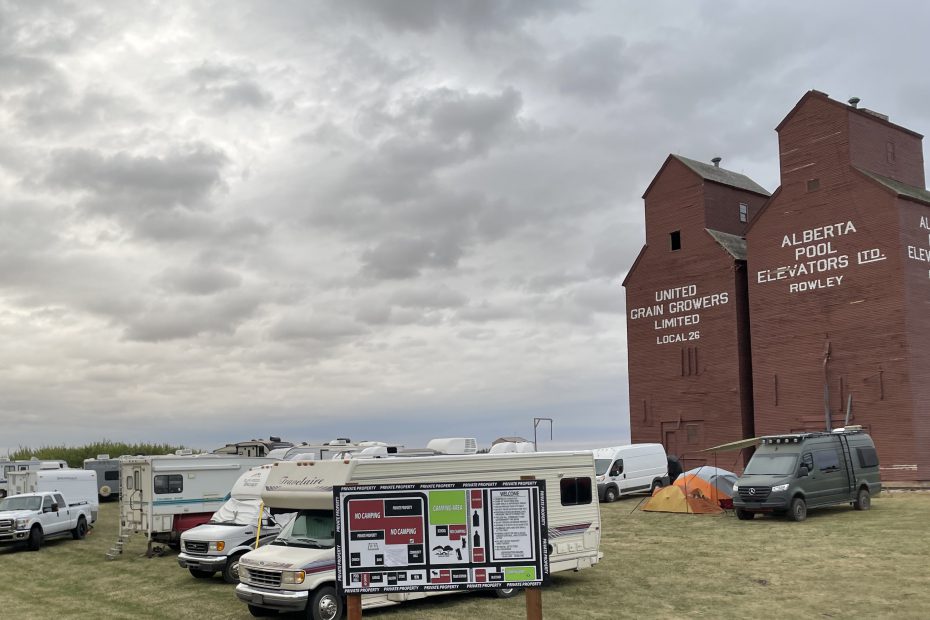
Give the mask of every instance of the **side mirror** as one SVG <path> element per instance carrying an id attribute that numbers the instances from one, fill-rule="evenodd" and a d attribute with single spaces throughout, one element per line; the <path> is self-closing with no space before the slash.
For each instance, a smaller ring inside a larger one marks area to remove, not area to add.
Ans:
<path id="1" fill-rule="evenodd" d="M 805 477 L 809 475 L 809 469 L 807 465 L 803 463 L 800 467 L 798 476 L 801 477 Z"/>

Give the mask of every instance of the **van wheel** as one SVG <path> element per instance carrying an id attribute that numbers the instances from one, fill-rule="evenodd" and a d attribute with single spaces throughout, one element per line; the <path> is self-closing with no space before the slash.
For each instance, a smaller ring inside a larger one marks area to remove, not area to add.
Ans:
<path id="1" fill-rule="evenodd" d="M 791 501 L 789 513 L 791 520 L 798 522 L 805 520 L 807 515 L 807 509 L 805 500 L 800 497 L 795 497 Z"/>
<path id="2" fill-rule="evenodd" d="M 32 551 L 36 551 L 40 549 L 42 545 L 44 537 L 41 527 L 38 525 L 33 525 L 30 531 L 26 544 L 28 549 Z"/>
<path id="3" fill-rule="evenodd" d="M 72 531 L 72 535 L 73 539 L 78 540 L 82 539 L 86 536 L 87 530 L 87 525 L 85 517 L 83 515 L 79 517 L 76 527 Z"/>
<path id="4" fill-rule="evenodd" d="M 661 488 L 664 486 L 662 480 L 654 480 L 651 486 L 650 493 L 650 494 L 654 494 L 656 490 Z"/>
<path id="5" fill-rule="evenodd" d="M 614 487 L 610 487 L 605 490 L 604 499 L 605 502 L 610 503 L 616 501 L 618 498 L 618 490 Z"/>
<path id="6" fill-rule="evenodd" d="M 201 579 L 206 579 L 210 578 L 214 575 L 215 571 L 197 569 L 193 568 L 189 568 L 189 572 L 194 578 Z"/>
<path id="7" fill-rule="evenodd" d="M 343 616 L 343 603 L 342 598 L 338 596 L 335 590 L 332 586 L 323 586 L 316 590 L 307 608 L 307 616 L 308 620 L 340 620 Z"/>
<path id="8" fill-rule="evenodd" d="M 736 515 L 739 520 L 753 520 L 755 516 L 755 513 L 740 508 L 735 509 Z"/>
<path id="9" fill-rule="evenodd" d="M 243 554 L 239 553 L 228 558 L 222 574 L 223 578 L 226 583 L 234 584 L 239 583 L 239 563 L 240 559 Z"/>
<path id="10" fill-rule="evenodd" d="M 870 495 L 868 489 L 863 488 L 858 491 L 857 497 L 853 505 L 855 509 L 861 511 L 865 510 L 869 510 L 871 502 Z"/>
<path id="11" fill-rule="evenodd" d="M 505 599 L 510 598 L 517 596 L 520 592 L 521 588 L 512 587 L 510 588 L 499 588 L 494 590 L 495 596 L 499 598 Z"/>

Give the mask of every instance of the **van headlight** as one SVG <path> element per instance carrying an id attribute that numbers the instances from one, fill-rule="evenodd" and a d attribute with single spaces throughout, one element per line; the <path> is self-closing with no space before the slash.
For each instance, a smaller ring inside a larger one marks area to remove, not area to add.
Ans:
<path id="1" fill-rule="evenodd" d="M 240 581 L 248 581 L 250 576 L 250 572 L 248 568 L 244 566 L 240 563 L 238 567 L 238 570 Z"/>
<path id="2" fill-rule="evenodd" d="M 786 483 L 784 484 L 777 485 L 772 487 L 772 492 L 782 492 L 787 490 L 790 484 Z"/>
<path id="3" fill-rule="evenodd" d="M 15 521 L 15 529 L 20 530 L 27 529 L 29 522 L 29 518 L 17 518 Z"/>
<path id="4" fill-rule="evenodd" d="M 303 584 L 305 577 L 305 571 L 301 570 L 297 571 L 283 571 L 281 584 Z"/>
<path id="5" fill-rule="evenodd" d="M 225 545 L 225 541 L 209 541 L 209 551 L 220 552 L 224 551 Z"/>
<path id="6" fill-rule="evenodd" d="M 739 487 L 737 483 L 734 483 L 732 490 L 734 494 L 737 494 L 739 491 Z"/>

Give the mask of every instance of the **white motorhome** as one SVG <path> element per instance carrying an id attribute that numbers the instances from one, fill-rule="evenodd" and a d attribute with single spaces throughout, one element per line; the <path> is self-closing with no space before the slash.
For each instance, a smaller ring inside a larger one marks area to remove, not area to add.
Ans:
<path id="1" fill-rule="evenodd" d="M 332 486 L 353 483 L 362 485 L 408 483 L 494 481 L 517 480 L 526 475 L 546 481 L 550 572 L 589 568 L 599 562 L 600 524 L 599 505 L 594 495 L 594 465 L 592 453 L 588 451 L 517 454 L 490 454 L 282 462 L 272 467 L 262 496 L 265 504 L 279 510 L 297 510 L 297 516 L 273 542 L 241 557 L 239 568 L 240 583 L 235 592 L 256 617 L 275 610 L 306 612 L 308 618 L 334 620 L 342 617 L 345 602 L 337 595 L 333 533 L 311 542 L 296 527 L 312 522 L 316 531 L 335 532 Z M 363 608 L 386 606 L 439 593 L 435 592 L 399 592 L 362 596 Z M 515 590 L 494 590 L 501 596 L 513 595 Z M 294 480 L 311 481 L 310 486 L 294 484 Z"/>
<path id="2" fill-rule="evenodd" d="M 598 496 L 601 501 L 612 502 L 624 495 L 651 492 L 658 488 L 669 484 L 667 455 L 661 443 L 646 443 L 611 447 L 594 450 L 595 464 L 597 479 Z"/>
<path id="3" fill-rule="evenodd" d="M 94 458 L 88 458 L 83 461 L 83 469 L 97 472 L 98 490 L 98 494 L 101 499 L 117 499 L 119 495 L 119 481 L 120 477 L 119 464 L 119 459 L 112 458 L 107 454 L 101 454 Z"/>
<path id="4" fill-rule="evenodd" d="M 182 532 L 208 521 L 230 496 L 230 490 L 241 475 L 253 467 L 278 460 L 274 458 L 211 454 L 189 455 L 183 454 L 130 457 L 120 458 L 120 537 L 115 546 L 106 556 L 111 559 L 121 552 L 122 543 L 132 534 L 143 533 L 149 542 L 148 551 L 150 555 L 153 543 L 178 544 Z"/>
<path id="5" fill-rule="evenodd" d="M 0 462 L 0 498 L 10 494 L 8 477 L 11 472 L 20 471 L 33 471 L 41 469 L 60 469 L 68 467 L 67 461 L 61 460 L 49 460 L 41 461 L 34 457 L 28 460 L 11 460 L 5 459 Z"/>
<path id="6" fill-rule="evenodd" d="M 219 571 L 227 583 L 238 583 L 238 565 L 241 555 L 273 540 L 294 514 L 272 515 L 269 509 L 263 508 L 261 494 L 272 465 L 266 464 L 252 469 L 242 475 L 236 482 L 231 491 L 231 496 L 207 523 L 192 528 L 181 535 L 181 551 L 178 555 L 178 563 L 183 568 L 187 568 L 193 577 L 201 579 L 211 577 Z"/>
<path id="7" fill-rule="evenodd" d="M 81 505 L 89 505 L 91 509 L 91 524 L 96 521 L 99 509 L 97 494 L 97 478 L 95 472 L 81 469 L 39 469 L 30 471 L 16 471 L 9 474 L 10 495 L 52 493 L 59 493 L 65 496 L 70 506 Z"/>
<path id="8" fill-rule="evenodd" d="M 270 451 L 267 456 L 283 460 L 327 460 L 335 458 L 342 458 L 362 451 L 367 448 L 389 446 L 385 443 L 376 441 L 365 441 L 354 443 L 348 438 L 338 438 L 327 442 L 317 444 L 304 442 L 285 448 L 278 448 Z"/>

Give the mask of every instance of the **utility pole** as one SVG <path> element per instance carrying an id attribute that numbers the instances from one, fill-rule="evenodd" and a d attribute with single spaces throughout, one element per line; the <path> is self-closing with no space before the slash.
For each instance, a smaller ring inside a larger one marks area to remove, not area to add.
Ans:
<path id="1" fill-rule="evenodd" d="M 545 421 L 549 421 L 550 431 L 550 440 L 552 440 L 553 424 L 553 419 L 546 417 L 534 417 L 534 451 L 538 451 L 537 440 L 537 429 L 540 423 Z"/>

